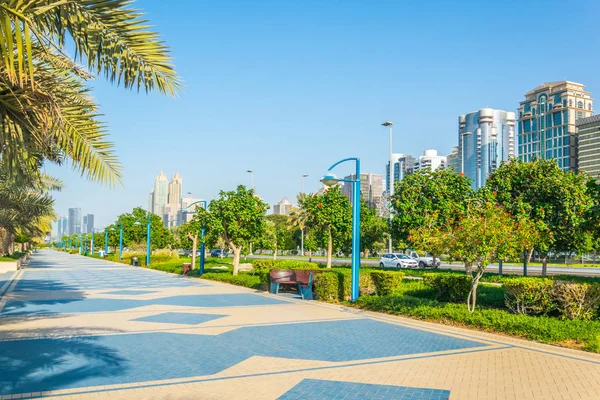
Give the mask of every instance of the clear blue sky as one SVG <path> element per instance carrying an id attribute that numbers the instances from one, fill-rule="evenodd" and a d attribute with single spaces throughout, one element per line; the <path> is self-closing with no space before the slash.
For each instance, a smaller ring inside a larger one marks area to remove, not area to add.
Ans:
<path id="1" fill-rule="evenodd" d="M 320 177 L 330 164 L 342 158 L 356 156 L 362 159 L 363 172 L 384 173 L 388 152 L 388 131 L 379 124 L 386 119 L 394 122 L 394 151 L 419 155 L 427 148 L 434 148 L 446 155 L 457 142 L 457 116 L 486 106 L 515 111 L 525 92 L 546 81 L 569 80 L 584 83 L 594 98 L 600 96 L 599 70 L 598 1 L 586 0 L 570 4 L 563 1 L 477 1 L 325 0 L 280 1 L 137 0 L 134 5 L 141 8 L 171 48 L 178 71 L 186 87 L 177 99 L 129 92 L 99 80 L 92 85 L 124 169 L 124 186 L 113 189 L 89 182 L 67 168 L 48 166 L 46 171 L 64 180 L 68 188 L 56 195 L 56 211 L 65 216 L 69 207 L 79 207 L 96 216 L 96 228 L 113 222 L 117 215 L 138 206 L 146 207 L 155 176 L 162 170 L 170 177 L 177 171 L 183 176 L 184 192 L 191 191 L 195 197 L 213 199 L 221 189 L 231 189 L 250 182 L 246 169 L 254 169 L 257 192 L 271 205 L 285 196 L 292 201 L 301 189 L 301 174 L 311 174 L 306 180 L 306 191 L 316 191 Z M 349 172 L 350 165 L 336 171 L 341 175 Z"/>

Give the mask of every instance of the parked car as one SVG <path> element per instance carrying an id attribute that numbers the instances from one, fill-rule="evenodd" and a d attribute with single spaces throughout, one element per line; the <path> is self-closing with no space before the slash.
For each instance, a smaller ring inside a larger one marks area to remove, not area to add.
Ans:
<path id="1" fill-rule="evenodd" d="M 404 254 L 400 253 L 386 253 L 388 254 L 383 254 L 380 260 L 379 266 L 383 268 L 416 268 L 418 265 L 417 261 Z"/>
<path id="2" fill-rule="evenodd" d="M 433 256 L 427 253 L 423 256 L 419 255 L 416 251 L 410 251 L 409 253 L 409 257 L 416 261 L 418 264 L 419 268 L 431 267 L 436 268 L 440 266 L 441 262 L 439 259 L 440 258 L 436 259 L 435 265 L 434 266 L 433 260 Z"/>
<path id="3" fill-rule="evenodd" d="M 227 251 L 225 250 L 217 249 L 213 249 L 210 254 L 211 254 L 211 257 L 227 257 Z"/>

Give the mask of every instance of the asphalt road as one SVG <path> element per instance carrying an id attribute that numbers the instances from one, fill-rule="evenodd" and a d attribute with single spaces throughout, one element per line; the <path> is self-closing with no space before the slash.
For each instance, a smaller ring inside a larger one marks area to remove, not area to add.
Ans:
<path id="1" fill-rule="evenodd" d="M 573 275 L 595 277 L 600 277 L 600 266 L 596 268 L 553 266 L 548 266 L 548 275 Z M 523 265 L 503 264 L 503 273 L 510 274 L 514 274 L 523 275 Z M 461 264 L 455 263 L 442 263 L 440 268 L 463 271 L 465 267 Z M 332 263 L 335 265 L 348 265 L 352 262 L 350 258 L 333 258 Z M 541 275 L 542 266 L 528 266 L 528 275 Z M 379 266 L 379 260 L 371 259 L 366 260 L 362 259 L 360 265 L 367 266 Z M 498 272 L 498 264 L 491 264 L 486 268 L 490 272 Z M 312 261 L 322 263 L 326 263 L 326 257 L 312 257 Z M 277 259 L 287 259 L 296 260 L 305 258 L 290 256 L 278 256 Z M 269 255 L 263 256 L 259 255 L 254 255 L 247 258 L 273 258 Z"/>

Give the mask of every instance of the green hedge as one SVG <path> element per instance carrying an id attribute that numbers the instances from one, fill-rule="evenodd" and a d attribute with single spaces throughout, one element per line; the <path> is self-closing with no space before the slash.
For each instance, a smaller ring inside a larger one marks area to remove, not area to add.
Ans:
<path id="1" fill-rule="evenodd" d="M 397 291 L 402 283 L 404 276 L 404 274 L 400 272 L 382 271 L 370 271 L 370 276 L 373 281 L 375 289 L 375 294 L 381 296 L 385 296 Z"/>
<path id="2" fill-rule="evenodd" d="M 283 260 L 261 259 L 256 259 L 252 261 L 253 268 L 257 270 L 272 269 L 312 269 L 316 270 L 319 269 L 319 265 L 317 263 L 300 260 Z"/>
<path id="3" fill-rule="evenodd" d="M 567 281 L 555 281 L 552 289 L 552 295 L 554 302 L 554 306 L 558 311 L 563 319 L 575 319 L 590 320 L 600 315 L 600 285 L 592 285 L 585 283 L 579 283 Z"/>
<path id="4" fill-rule="evenodd" d="M 505 306 L 516 314 L 534 315 L 547 314 L 553 310 L 554 306 L 552 293 L 553 289 L 553 284 L 552 280 L 529 277 L 524 277 L 516 279 L 506 280 L 503 285 L 505 293 Z"/>
<path id="5" fill-rule="evenodd" d="M 472 286 L 472 277 L 466 274 L 434 273 L 423 274 L 423 281 L 425 285 L 435 290 L 437 294 L 436 299 L 441 301 L 462 302 L 466 302 L 467 298 Z"/>
<path id="6" fill-rule="evenodd" d="M 211 280 L 229 283 L 240 286 L 256 289 L 263 289 L 263 284 L 261 278 L 259 275 L 244 271 L 235 276 L 229 271 L 224 271 L 222 272 L 208 272 L 202 275 L 202 278 Z"/>
<path id="7" fill-rule="evenodd" d="M 360 308 L 398 315 L 402 315 L 419 319 L 457 325 L 468 326 L 491 332 L 499 332 L 545 343 L 566 345 L 570 347 L 575 343 L 587 351 L 600 352 L 600 321 L 562 320 L 555 318 L 543 316 L 531 316 L 520 314 L 514 314 L 508 311 L 493 309 L 477 309 L 474 313 L 469 312 L 464 304 L 443 303 L 433 300 L 404 296 L 367 296 L 359 298 L 355 305 Z"/>
<path id="8" fill-rule="evenodd" d="M 335 302 L 339 301 L 340 295 L 340 282 L 339 273 L 335 272 L 324 272 L 326 273 L 316 274 L 314 281 L 314 292 L 316 296 L 317 300 L 329 302 Z"/>

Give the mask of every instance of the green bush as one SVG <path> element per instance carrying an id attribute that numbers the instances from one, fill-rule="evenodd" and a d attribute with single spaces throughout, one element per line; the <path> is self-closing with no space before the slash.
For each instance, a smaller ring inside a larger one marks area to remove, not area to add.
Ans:
<path id="1" fill-rule="evenodd" d="M 472 277 L 466 274 L 436 273 L 425 273 L 423 276 L 423 283 L 436 291 L 436 299 L 441 301 L 462 302 L 466 302 L 467 298 L 472 286 Z"/>
<path id="2" fill-rule="evenodd" d="M 316 270 L 319 269 L 319 265 L 316 263 L 300 260 L 283 260 L 261 259 L 256 259 L 252 261 L 253 269 L 259 270 L 268 269 L 268 270 L 275 269 L 312 269 Z"/>
<path id="3" fill-rule="evenodd" d="M 553 284 L 552 280 L 529 277 L 524 277 L 520 278 L 512 279 L 504 281 L 505 299 L 505 303 L 506 307 L 515 313 L 519 314 L 532 315 L 546 314 L 553 310 L 554 306 L 553 301 Z"/>
<path id="4" fill-rule="evenodd" d="M 335 302 L 339 301 L 340 297 L 340 274 L 336 272 L 324 272 L 326 273 L 317 274 L 314 279 L 314 292 L 318 300 L 322 301 L 331 302 Z"/>
<path id="5" fill-rule="evenodd" d="M 552 296 L 554 300 L 554 305 L 559 312 L 562 318 L 574 320 L 575 319 L 592 320 L 598 313 L 598 309 L 600 305 L 600 285 L 592 285 L 585 283 L 579 283 L 568 281 L 555 281 L 554 283 Z"/>
<path id="6" fill-rule="evenodd" d="M 261 276 L 247 272 L 241 272 L 235 276 L 229 271 L 220 271 L 218 272 L 209 272 L 202 275 L 202 278 L 211 280 L 229 283 L 240 286 L 256 289 L 262 289 Z"/>
<path id="7" fill-rule="evenodd" d="M 473 327 L 487 331 L 504 333 L 546 343 L 570 346 L 574 343 L 589 351 L 600 352 L 600 321 L 562 320 L 555 318 L 543 316 L 531 316 L 520 314 L 513 314 L 508 311 L 493 309 L 479 309 L 471 313 L 464 304 L 442 303 L 437 301 L 406 296 L 366 296 L 361 298 L 354 304 L 358 307 L 369 310 L 411 317 L 424 320 L 463 325 Z"/>
<path id="8" fill-rule="evenodd" d="M 404 277 L 404 274 L 400 272 L 380 271 L 372 271 L 370 275 L 373 281 L 375 289 L 375 293 L 380 296 L 385 296 L 391 294 L 399 289 Z"/>

